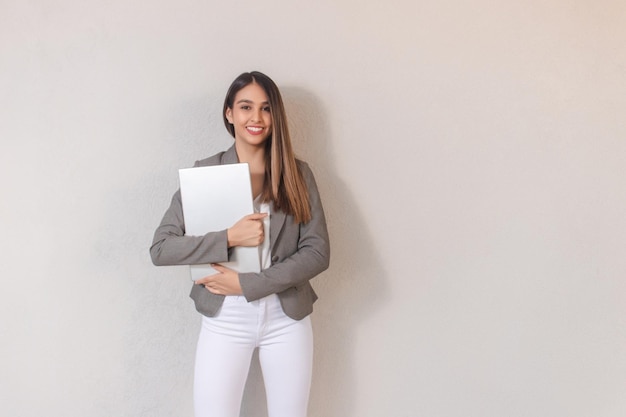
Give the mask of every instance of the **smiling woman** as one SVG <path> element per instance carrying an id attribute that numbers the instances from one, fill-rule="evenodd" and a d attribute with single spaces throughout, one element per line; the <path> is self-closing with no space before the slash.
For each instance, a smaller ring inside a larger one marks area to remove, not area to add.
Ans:
<path id="1" fill-rule="evenodd" d="M 255 212 L 245 216 L 226 230 L 210 232 L 203 236 L 186 236 L 180 193 L 176 193 L 155 234 L 150 252 L 155 265 L 211 264 L 219 273 L 196 280 L 190 295 L 203 317 L 196 355 L 194 386 L 194 403 L 197 417 L 238 417 L 244 388 L 253 351 L 258 348 L 267 396 L 269 417 L 306 417 L 312 370 L 313 344 L 310 314 L 317 296 L 308 281 L 328 268 L 330 252 L 325 217 L 313 175 L 307 164 L 294 158 L 283 104 L 279 89 L 270 78 L 259 72 L 241 74 L 232 84 L 226 96 L 223 114 L 225 125 L 235 140 L 234 145 L 226 151 L 196 162 L 197 167 L 245 162 L 250 166 Z M 261 261 L 261 273 L 240 273 L 219 264 L 230 260 L 231 248 L 237 246 L 258 247 Z"/>
<path id="2" fill-rule="evenodd" d="M 267 76 L 259 72 L 242 73 L 231 85 L 224 100 L 223 113 L 223 118 L 226 128 L 235 139 L 239 161 L 251 163 L 253 190 L 260 176 L 264 176 L 262 196 L 263 200 L 271 200 L 277 209 L 281 209 L 294 216 L 297 222 L 308 222 L 311 218 L 309 195 L 300 165 L 296 163 L 287 122 L 287 118 L 281 94 L 275 83 Z M 259 146 L 254 149 L 245 145 L 245 134 L 250 132 L 246 129 L 240 129 L 238 134 L 234 119 L 229 121 L 229 115 L 233 115 L 239 101 L 245 100 L 238 106 L 245 107 L 251 106 L 246 100 L 252 101 L 257 100 L 257 104 L 267 103 L 268 110 L 271 117 L 268 128 L 268 135 L 264 139 L 264 150 Z M 246 97 L 252 93 L 255 97 Z M 261 165 L 265 166 L 261 173 Z"/>
<path id="3" fill-rule="evenodd" d="M 240 149 L 244 147 L 258 148 L 265 146 L 265 142 L 271 132 L 272 121 L 269 103 L 265 91 L 255 82 L 248 85 L 239 91 L 236 96 L 234 106 L 226 108 L 225 115 L 229 123 L 233 125 L 236 139 L 238 138 L 241 143 L 238 143 Z M 249 150 L 254 152 L 254 148 Z"/>

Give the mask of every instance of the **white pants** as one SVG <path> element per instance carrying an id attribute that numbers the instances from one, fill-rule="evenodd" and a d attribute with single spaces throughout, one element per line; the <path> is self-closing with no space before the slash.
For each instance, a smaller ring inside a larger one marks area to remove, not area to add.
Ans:
<path id="1" fill-rule="evenodd" d="M 309 316 L 300 321 L 293 320 L 284 314 L 277 296 L 273 295 L 248 303 L 244 296 L 227 296 L 217 317 L 203 317 L 196 354 L 194 388 L 195 417 L 239 417 L 243 393 L 254 348 L 259 348 L 259 358 L 266 390 L 269 417 L 306 417 L 312 372 L 313 340 L 311 323 Z"/>

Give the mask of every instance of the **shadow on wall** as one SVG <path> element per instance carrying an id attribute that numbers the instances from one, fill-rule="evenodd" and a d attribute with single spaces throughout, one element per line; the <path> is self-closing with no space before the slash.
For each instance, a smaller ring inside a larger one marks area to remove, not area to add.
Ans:
<path id="1" fill-rule="evenodd" d="M 111 280 L 118 280 L 124 284 L 124 292 L 116 295 L 117 303 L 111 303 L 111 308 L 118 309 L 118 304 L 129 307 L 125 320 L 117 331 L 122 335 L 123 356 L 121 362 L 123 373 L 115 392 L 119 392 L 118 400 L 102 405 L 102 415 L 152 416 L 192 416 L 192 391 L 193 369 L 200 318 L 188 296 L 191 287 L 188 266 L 155 267 L 151 262 L 148 251 L 155 231 L 178 186 L 178 169 L 192 166 L 195 160 L 208 156 L 228 146 L 228 135 L 223 129 L 211 135 L 206 126 L 220 126 L 219 111 L 206 110 L 211 104 L 206 97 L 193 97 L 163 109 L 158 128 L 160 135 L 147 141 L 132 144 L 137 151 L 136 168 L 117 165 L 115 169 L 121 172 L 133 172 L 103 198 L 107 216 L 101 223 L 102 230 L 95 234 L 97 259 L 91 260 Z"/>
<path id="2" fill-rule="evenodd" d="M 346 184 L 339 177 L 336 169 L 342 158 L 350 158 L 350 155 L 337 155 L 333 150 L 332 134 L 322 105 L 314 95 L 297 87 L 282 87 L 282 92 L 290 123 L 290 131 L 297 156 L 308 162 L 314 172 L 323 202 L 331 239 L 331 264 L 330 269 L 312 281 L 313 285 L 320 298 L 316 304 L 313 319 L 315 338 L 315 362 L 310 404 L 310 416 L 352 416 L 356 401 L 356 378 L 354 359 L 358 341 L 357 327 L 378 310 L 388 297 L 388 287 L 375 244 L 362 211 Z M 255 356 L 250 372 L 241 415 L 249 417 L 266 417 L 265 396 L 260 368 Z M 366 345 L 373 341 L 361 341 Z"/>

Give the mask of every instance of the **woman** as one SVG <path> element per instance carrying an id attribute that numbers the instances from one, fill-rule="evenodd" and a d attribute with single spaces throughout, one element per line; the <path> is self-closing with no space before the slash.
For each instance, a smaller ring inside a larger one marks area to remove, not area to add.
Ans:
<path id="1" fill-rule="evenodd" d="M 154 265 L 212 264 L 218 273 L 198 280 L 194 283 L 191 294 L 197 309 L 203 315 L 196 355 L 194 386 L 194 404 L 197 417 L 238 417 L 252 353 L 258 347 L 267 397 L 269 417 L 306 417 L 312 370 L 313 343 L 310 315 L 317 296 L 308 281 L 326 269 L 329 263 L 329 242 L 324 213 L 313 174 L 306 163 L 295 159 L 291 144 L 283 102 L 278 88 L 270 78 L 259 72 L 243 73 L 231 84 L 225 99 L 223 113 L 225 126 L 235 140 L 234 145 L 226 151 L 196 162 L 195 167 L 244 162 L 249 164 L 256 212 L 243 218 L 226 230 L 212 232 L 200 237 L 186 236 L 179 191 L 173 195 L 171 204 L 155 234 L 150 252 Z M 261 273 L 238 273 L 221 265 L 229 260 L 229 247 L 258 245 L 262 264 Z"/>

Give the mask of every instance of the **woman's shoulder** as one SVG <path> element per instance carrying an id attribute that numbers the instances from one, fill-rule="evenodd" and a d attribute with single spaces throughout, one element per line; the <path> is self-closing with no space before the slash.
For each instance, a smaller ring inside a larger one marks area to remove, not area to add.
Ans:
<path id="1" fill-rule="evenodd" d="M 313 171 L 310 166 L 306 161 L 300 159 L 296 159 L 296 163 L 297 165 L 301 175 L 307 185 L 309 185 L 312 181 L 314 184 L 315 180 L 315 177 Z"/>
<path id="2" fill-rule="evenodd" d="M 306 170 L 310 171 L 311 170 L 308 163 L 305 161 L 301 159 L 296 158 L 296 163 L 299 169 L 302 170 Z"/>
<path id="3" fill-rule="evenodd" d="M 237 163 L 237 155 L 235 150 L 234 145 L 226 151 L 219 152 L 207 158 L 199 160 L 195 162 L 194 167 L 210 166 L 217 165 L 233 163 Z"/>
<path id="4" fill-rule="evenodd" d="M 222 157 L 225 152 L 220 152 L 207 158 L 202 159 L 195 162 L 194 167 L 198 167 L 209 166 L 218 165 L 221 163 Z"/>

